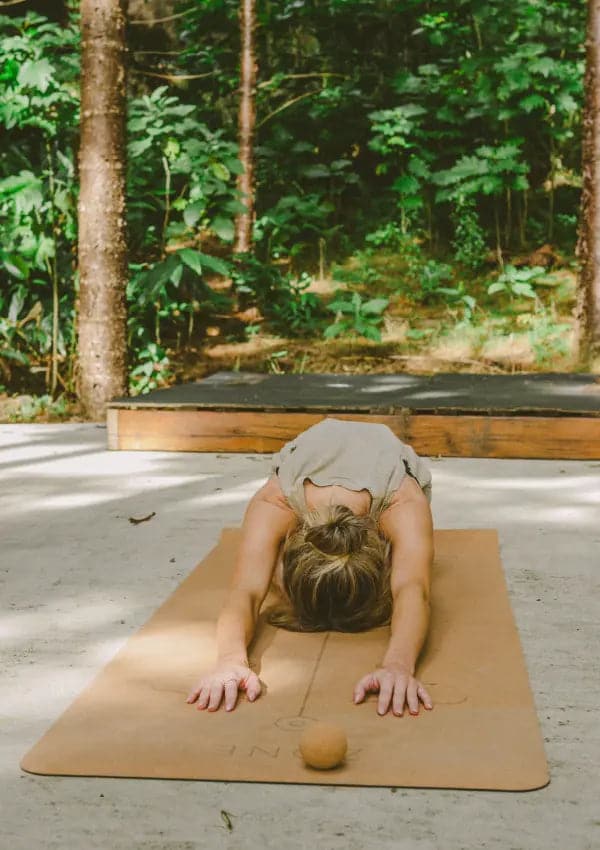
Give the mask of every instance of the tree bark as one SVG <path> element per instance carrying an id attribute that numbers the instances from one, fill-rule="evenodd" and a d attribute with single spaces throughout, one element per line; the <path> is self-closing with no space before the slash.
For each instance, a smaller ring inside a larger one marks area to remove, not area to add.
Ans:
<path id="1" fill-rule="evenodd" d="M 584 85 L 585 97 L 583 119 L 582 158 L 582 188 L 578 240 L 576 252 L 580 262 L 580 271 L 576 310 L 579 357 L 582 364 L 589 365 L 592 359 L 600 353 L 600 95 L 598 91 L 600 62 L 600 0 L 589 0 L 586 39 L 586 67 Z"/>
<path id="2" fill-rule="evenodd" d="M 126 286 L 128 273 L 125 210 L 126 29 L 125 0 L 81 0 L 81 33 L 82 37 L 80 145 L 79 158 L 80 191 L 78 212 L 79 222 L 78 252 L 79 272 L 78 359 L 77 386 L 80 399 L 87 415 L 96 420 L 104 418 L 106 401 L 127 394 Z"/>
<path id="3" fill-rule="evenodd" d="M 255 53 L 256 0 L 240 0 L 240 22 L 241 44 L 240 69 L 240 103 L 238 116 L 239 138 L 239 157 L 243 166 L 243 173 L 238 176 L 237 186 L 242 196 L 241 200 L 247 208 L 245 212 L 237 214 L 235 221 L 235 229 L 234 252 L 245 253 L 252 249 L 252 236 L 254 213 L 254 155 L 253 148 L 256 118 L 255 99 L 257 68 Z"/>

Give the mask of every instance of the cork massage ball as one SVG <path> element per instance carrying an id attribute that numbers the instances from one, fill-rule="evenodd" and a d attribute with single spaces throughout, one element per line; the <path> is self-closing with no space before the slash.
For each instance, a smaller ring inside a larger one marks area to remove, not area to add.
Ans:
<path id="1" fill-rule="evenodd" d="M 339 765 L 344 759 L 347 749 L 347 739 L 344 730 L 336 725 L 323 722 L 317 722 L 306 728 L 302 734 L 300 741 L 300 751 L 305 762 L 308 766 L 318 769 L 330 769 Z"/>

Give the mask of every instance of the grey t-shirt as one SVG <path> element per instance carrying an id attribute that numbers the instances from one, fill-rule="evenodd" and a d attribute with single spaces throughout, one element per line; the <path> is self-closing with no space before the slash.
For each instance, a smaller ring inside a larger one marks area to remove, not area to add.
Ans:
<path id="1" fill-rule="evenodd" d="M 306 510 L 304 495 L 304 481 L 308 479 L 318 486 L 339 485 L 352 490 L 368 489 L 372 497 L 374 509 L 380 508 L 399 486 L 407 473 L 419 483 L 427 497 L 431 501 L 431 472 L 426 462 L 409 446 L 396 437 L 388 426 L 382 424 L 326 418 L 284 445 L 273 459 L 273 472 L 277 474 L 284 494 L 292 507 L 301 512 Z"/>

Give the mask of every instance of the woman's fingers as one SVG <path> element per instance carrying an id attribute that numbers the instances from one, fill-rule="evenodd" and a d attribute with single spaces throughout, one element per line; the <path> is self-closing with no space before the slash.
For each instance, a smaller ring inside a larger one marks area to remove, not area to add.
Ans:
<path id="1" fill-rule="evenodd" d="M 363 701 L 367 693 L 371 691 L 377 691 L 379 688 L 379 682 L 374 678 L 372 674 L 366 674 L 355 686 L 353 694 L 353 699 L 355 703 L 359 703 Z"/>
<path id="2" fill-rule="evenodd" d="M 260 681 L 256 673 L 252 672 L 245 681 L 244 686 L 247 697 L 250 701 L 254 701 L 261 693 L 261 686 Z"/>
<path id="3" fill-rule="evenodd" d="M 423 685 L 419 684 L 417 689 L 417 693 L 423 704 L 426 709 L 430 710 L 434 707 L 430 696 L 427 691 Z"/>
<path id="4" fill-rule="evenodd" d="M 379 681 L 379 694 L 377 711 L 379 715 L 383 715 L 387 713 L 391 702 L 394 690 L 394 681 L 391 676 L 382 676 Z"/>
<path id="5" fill-rule="evenodd" d="M 223 705 L 226 711 L 230 711 L 234 709 L 237 703 L 239 688 L 245 690 L 249 700 L 254 701 L 261 693 L 261 683 L 256 673 L 242 667 L 202 679 L 187 697 L 187 702 L 191 703 L 197 701 L 198 710 L 208 709 L 210 711 L 216 711 Z"/>
<path id="6" fill-rule="evenodd" d="M 406 690 L 406 700 L 410 713 L 414 715 L 419 713 L 419 699 L 417 693 L 418 687 L 418 683 L 415 679 L 411 679 Z"/>
<path id="7" fill-rule="evenodd" d="M 218 709 L 220 705 L 222 700 L 224 687 L 221 682 L 213 682 L 210 688 L 210 695 L 208 703 L 208 711 L 214 711 Z"/>
<path id="8" fill-rule="evenodd" d="M 431 698 L 425 687 L 414 677 L 402 671 L 386 668 L 367 674 L 356 685 L 353 692 L 353 700 L 355 704 L 362 702 L 368 692 L 379 692 L 377 703 L 377 711 L 380 716 L 386 714 L 390 708 L 396 716 L 403 716 L 406 705 L 412 715 L 418 715 L 421 701 L 426 709 L 433 709 L 433 704 Z"/>
<path id="9" fill-rule="evenodd" d="M 210 693 L 210 688 L 207 686 L 203 686 L 200 691 L 198 698 L 197 708 L 200 710 L 204 710 L 207 706 L 209 701 Z"/>
<path id="10" fill-rule="evenodd" d="M 395 684 L 392 705 L 393 713 L 397 716 L 403 716 L 406 696 L 406 679 L 397 678 Z"/>
<path id="11" fill-rule="evenodd" d="M 201 690 L 201 686 L 198 686 L 190 692 L 187 697 L 186 700 L 187 703 L 191 703 L 195 702 L 199 695 Z"/>
<path id="12" fill-rule="evenodd" d="M 238 694 L 238 682 L 234 679 L 230 679 L 225 682 L 224 685 L 225 707 L 226 711 L 230 711 L 235 707 Z"/>

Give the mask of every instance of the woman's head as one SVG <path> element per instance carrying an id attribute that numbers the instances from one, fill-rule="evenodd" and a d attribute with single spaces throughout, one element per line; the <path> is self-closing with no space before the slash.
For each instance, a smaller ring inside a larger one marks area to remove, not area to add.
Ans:
<path id="1" fill-rule="evenodd" d="M 337 505 L 329 508 L 324 516 L 320 511 L 302 518 L 295 530 L 288 537 L 283 546 L 281 584 L 286 600 L 270 612 L 269 621 L 275 625 L 293 630 L 308 631 L 334 630 L 351 632 L 364 630 L 387 623 L 390 619 L 392 606 L 389 576 L 389 545 L 378 532 L 376 520 L 371 515 L 357 516 L 347 506 Z"/>

